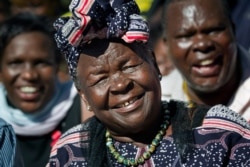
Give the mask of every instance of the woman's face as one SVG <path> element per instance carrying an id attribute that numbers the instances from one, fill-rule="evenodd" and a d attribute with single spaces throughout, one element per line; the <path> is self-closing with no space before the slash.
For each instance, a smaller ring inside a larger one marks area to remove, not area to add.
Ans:
<path id="1" fill-rule="evenodd" d="M 161 96 L 158 72 L 152 60 L 151 54 L 144 49 L 146 48 L 138 47 L 138 44 L 130 44 L 129 47 L 120 43 L 110 42 L 104 52 L 99 54 L 99 56 L 92 56 L 85 54 L 81 54 L 78 64 L 77 71 L 77 75 L 81 85 L 80 93 L 91 107 L 95 114 L 111 131 L 127 133 L 135 133 L 143 129 L 151 124 L 155 121 L 160 112 L 160 102 Z"/>
<path id="2" fill-rule="evenodd" d="M 42 33 L 38 32 L 31 32 L 27 33 L 23 33 L 14 37 L 9 43 L 5 49 L 2 56 L 1 67 L 0 74 L 2 83 L 3 83 L 7 91 L 8 99 L 13 106 L 20 109 L 25 112 L 35 112 L 40 109 L 44 107 L 51 98 L 54 92 L 55 86 L 55 82 L 57 69 L 57 65 L 55 62 L 55 53 L 53 48 L 54 46 L 50 38 L 46 35 Z"/>

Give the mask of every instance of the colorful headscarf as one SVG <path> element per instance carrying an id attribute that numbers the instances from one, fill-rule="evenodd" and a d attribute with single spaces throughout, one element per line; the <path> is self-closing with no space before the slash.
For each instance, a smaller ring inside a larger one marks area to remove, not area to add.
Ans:
<path id="1" fill-rule="evenodd" d="M 55 38 L 58 46 L 65 56 L 68 64 L 70 76 L 75 80 L 76 74 L 76 69 L 79 58 L 81 51 L 85 44 L 96 38 L 102 39 L 119 38 L 123 39 L 125 42 L 130 43 L 136 41 L 147 42 L 149 35 L 149 30 L 148 25 L 146 21 L 143 17 L 139 15 L 140 11 L 137 5 L 134 0 L 72 0 L 72 1 L 69 7 L 72 17 L 64 17 L 60 18 L 55 21 L 54 26 L 57 31 L 55 35 Z"/>

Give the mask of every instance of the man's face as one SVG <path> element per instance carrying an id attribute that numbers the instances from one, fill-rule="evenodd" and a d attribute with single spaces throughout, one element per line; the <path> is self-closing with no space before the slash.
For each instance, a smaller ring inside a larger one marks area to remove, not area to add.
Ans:
<path id="1" fill-rule="evenodd" d="M 212 92 L 217 90 L 229 81 L 236 69 L 236 55 L 237 49 L 231 23 L 225 13 L 221 3 L 217 0 L 202 1 L 198 0 L 187 0 L 189 1 L 174 2 L 169 5 L 166 12 L 166 18 L 168 22 L 165 31 L 167 40 L 165 40 L 172 60 L 192 88 L 199 91 Z"/>

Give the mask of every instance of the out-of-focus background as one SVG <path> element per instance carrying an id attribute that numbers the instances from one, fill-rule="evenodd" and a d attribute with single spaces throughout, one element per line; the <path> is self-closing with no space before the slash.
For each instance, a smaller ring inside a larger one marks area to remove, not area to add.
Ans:
<path id="1" fill-rule="evenodd" d="M 0 22 L 12 15 L 17 14 L 21 12 L 30 12 L 35 13 L 39 15 L 44 15 L 50 17 L 52 24 L 54 20 L 60 16 L 70 16 L 70 13 L 68 11 L 68 7 L 71 1 L 72 0 L 0 0 Z M 164 47 L 161 40 L 157 40 L 162 37 L 161 16 L 162 8 L 164 4 L 165 0 L 135 0 L 138 4 L 142 14 L 149 22 L 151 30 L 149 43 L 151 44 L 153 49 L 155 52 L 158 64 L 163 75 L 166 75 L 174 68 L 167 55 Z M 232 10 L 232 17 L 235 25 L 236 37 L 239 43 L 249 51 L 250 51 L 250 0 L 229 0 Z M 58 75 L 63 82 L 71 78 L 66 74 L 68 70 L 63 58 Z"/>

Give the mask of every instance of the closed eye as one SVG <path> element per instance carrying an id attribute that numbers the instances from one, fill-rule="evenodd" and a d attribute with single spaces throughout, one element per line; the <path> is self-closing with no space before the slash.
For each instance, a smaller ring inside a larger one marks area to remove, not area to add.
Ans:
<path id="1" fill-rule="evenodd" d="M 38 60 L 34 62 L 35 66 L 43 67 L 48 66 L 54 65 L 54 63 L 51 59 L 51 61 L 47 60 L 49 61 L 45 60 Z"/>
<path id="2" fill-rule="evenodd" d="M 24 61 L 18 60 L 14 60 L 9 62 L 8 61 L 8 66 L 12 67 L 13 68 L 19 68 L 17 67 L 22 66 L 23 62 Z"/>
<path id="3" fill-rule="evenodd" d="M 211 35 L 217 34 L 224 31 L 226 28 L 225 26 L 217 26 L 219 27 L 215 27 L 205 30 L 205 33 Z"/>
<path id="4" fill-rule="evenodd" d="M 128 66 L 123 67 L 122 71 L 125 73 L 131 73 L 136 71 L 140 68 L 143 63 L 139 63 L 141 64 L 130 65 L 126 65 Z"/>
<path id="5" fill-rule="evenodd" d="M 88 79 L 88 81 L 89 79 L 88 84 L 89 87 L 101 85 L 105 84 L 107 82 L 108 78 L 106 75 L 93 75 Z"/>
<path id="6" fill-rule="evenodd" d="M 181 33 L 176 35 L 175 38 L 180 39 L 185 39 L 190 38 L 196 33 L 192 32 L 188 32 L 186 33 Z"/>

